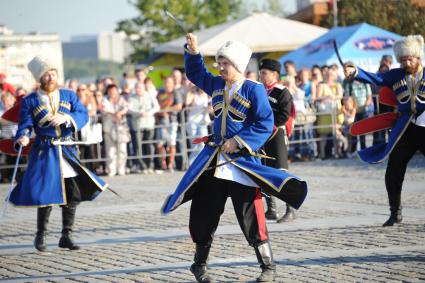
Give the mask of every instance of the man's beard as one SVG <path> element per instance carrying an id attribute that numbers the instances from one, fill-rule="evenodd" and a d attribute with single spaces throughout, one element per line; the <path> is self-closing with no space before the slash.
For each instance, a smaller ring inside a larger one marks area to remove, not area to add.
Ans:
<path id="1" fill-rule="evenodd" d="M 58 84 L 57 83 L 49 82 L 47 83 L 41 83 L 40 88 L 44 91 L 48 93 L 52 92 L 58 88 Z"/>
<path id="2" fill-rule="evenodd" d="M 404 66 L 405 71 L 410 74 L 415 74 L 419 69 L 419 63 L 420 65 L 419 61 L 417 64 L 408 66 Z"/>

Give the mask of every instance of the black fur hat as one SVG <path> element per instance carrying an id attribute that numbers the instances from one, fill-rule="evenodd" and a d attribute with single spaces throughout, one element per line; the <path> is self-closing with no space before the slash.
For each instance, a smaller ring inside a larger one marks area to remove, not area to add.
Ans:
<path id="1" fill-rule="evenodd" d="M 280 75 L 281 69 L 281 63 L 276 60 L 271 59 L 267 58 L 265 59 L 263 59 L 260 63 L 259 69 L 267 69 L 269 70 L 278 72 Z"/>

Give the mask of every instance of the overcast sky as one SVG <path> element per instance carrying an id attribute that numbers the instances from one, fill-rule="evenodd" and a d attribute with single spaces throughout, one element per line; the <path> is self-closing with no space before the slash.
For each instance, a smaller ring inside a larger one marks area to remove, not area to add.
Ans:
<path id="1" fill-rule="evenodd" d="M 0 23 L 15 31 L 15 33 L 26 33 L 36 31 L 43 33 L 58 33 L 63 41 L 69 40 L 71 36 L 75 35 L 94 34 L 104 31 L 113 31 L 116 27 L 116 23 L 121 20 L 131 18 L 139 14 L 137 10 L 125 0 L 106 0 L 102 1 L 98 0 L 0 0 Z M 295 0 L 286 0 L 282 2 L 290 9 L 293 8 Z"/>

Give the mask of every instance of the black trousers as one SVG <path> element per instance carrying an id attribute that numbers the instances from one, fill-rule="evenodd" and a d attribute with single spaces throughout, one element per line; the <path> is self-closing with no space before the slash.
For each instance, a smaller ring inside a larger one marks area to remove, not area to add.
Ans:
<path id="1" fill-rule="evenodd" d="M 189 226 L 192 239 L 195 243 L 207 246 L 211 245 L 216 230 L 219 223 L 220 217 L 224 210 L 226 201 L 229 195 L 232 200 L 236 216 L 243 233 L 249 244 L 252 246 L 259 244 L 268 240 L 264 211 L 261 192 L 258 188 L 249 187 L 232 181 L 220 179 L 213 176 L 214 170 L 204 171 L 195 186 L 191 204 Z"/>
<path id="2" fill-rule="evenodd" d="M 67 201 L 67 206 L 72 207 L 77 206 L 82 200 L 82 194 L 80 189 L 77 183 L 78 181 L 78 176 L 76 177 L 66 178 L 64 179 L 65 183 L 65 190 Z"/>
<path id="3" fill-rule="evenodd" d="M 268 140 L 264 146 L 265 151 L 268 156 L 276 158 L 274 159 L 264 159 L 265 165 L 275 168 L 282 169 L 288 169 L 288 146 L 285 140 L 286 139 L 284 130 L 279 128 L 275 136 L 270 140 Z"/>
<path id="4" fill-rule="evenodd" d="M 385 177 L 385 181 L 386 187 L 388 194 L 400 194 L 401 192 L 405 174 L 408 163 L 414 155 L 418 150 L 425 156 L 425 127 L 421 127 L 411 123 L 410 124 L 403 135 L 390 154 L 387 166 Z"/>
<path id="5" fill-rule="evenodd" d="M 364 135 L 362 135 L 358 137 L 356 136 L 352 136 L 352 140 L 351 149 L 348 149 L 350 153 L 353 153 L 357 151 L 357 148 L 358 140 L 360 140 L 360 148 L 362 149 L 366 148 L 366 136 Z M 365 111 L 361 112 L 356 113 L 354 122 L 357 122 L 367 118 L 367 112 Z"/>

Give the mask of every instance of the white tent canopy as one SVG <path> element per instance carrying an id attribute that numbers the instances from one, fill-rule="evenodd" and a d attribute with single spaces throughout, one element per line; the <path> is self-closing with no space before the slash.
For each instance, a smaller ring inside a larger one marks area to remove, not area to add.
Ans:
<path id="1" fill-rule="evenodd" d="M 214 56 L 216 52 L 222 44 L 229 40 L 237 40 L 242 42 L 251 48 L 254 53 L 261 53 L 279 51 L 291 51 L 309 42 L 327 32 L 327 29 L 312 25 L 296 21 L 270 15 L 266 13 L 255 13 L 242 19 L 231 21 L 211 27 L 207 29 L 194 32 L 198 37 L 199 48 L 203 55 L 208 56 Z M 185 41 L 185 36 L 158 46 L 154 49 L 156 53 L 163 53 L 182 54 Z"/>

